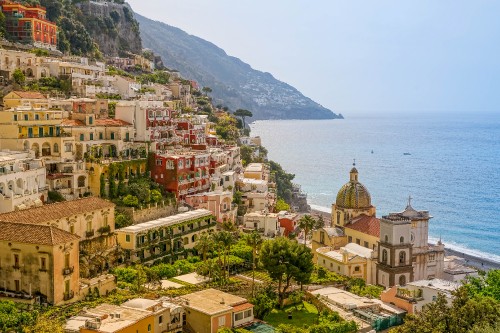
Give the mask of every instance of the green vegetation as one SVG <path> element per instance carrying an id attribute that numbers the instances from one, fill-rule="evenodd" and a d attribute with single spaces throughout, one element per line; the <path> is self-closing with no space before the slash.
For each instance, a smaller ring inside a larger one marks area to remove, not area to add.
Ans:
<path id="1" fill-rule="evenodd" d="M 170 74 L 164 71 L 157 70 L 152 73 L 145 73 L 141 75 L 136 78 L 138 82 L 142 84 L 155 83 L 161 84 L 165 84 L 169 83 L 170 78 Z"/>
<path id="2" fill-rule="evenodd" d="M 330 271 L 322 267 L 316 265 L 312 274 L 311 275 L 310 283 L 313 284 L 341 284 L 347 281 L 349 279 L 348 278 L 344 276 Z"/>
<path id="3" fill-rule="evenodd" d="M 292 181 L 295 177 L 295 175 L 286 172 L 281 166 L 281 165 L 273 161 L 269 161 L 271 173 L 274 177 L 276 184 L 277 190 L 277 194 L 278 198 L 282 198 L 285 202 L 289 203 L 292 198 L 293 185 Z"/>
<path id="4" fill-rule="evenodd" d="M 300 245 L 296 242 L 284 237 L 279 237 L 272 240 L 268 240 L 263 243 L 260 253 L 260 259 L 262 266 L 273 280 L 278 283 L 279 307 L 283 307 L 286 292 L 291 285 L 293 279 L 296 283 L 303 284 L 309 282 L 311 274 L 313 270 L 312 254 L 310 249 L 304 246 Z"/>
<path id="5" fill-rule="evenodd" d="M 453 292 L 453 299 L 449 305 L 445 296 L 440 293 L 435 301 L 425 306 L 422 311 L 415 314 L 406 316 L 404 324 L 391 330 L 390 333 L 461 333 L 474 332 L 479 333 L 496 332 L 500 322 L 500 270 L 492 270 L 478 278 L 472 278 L 464 285 Z"/>
<path id="6" fill-rule="evenodd" d="M 370 298 L 374 298 L 378 299 L 381 293 L 384 289 L 383 287 L 372 285 L 367 285 L 363 279 L 357 278 L 348 280 L 346 285 L 346 289 L 350 292 L 360 296 L 362 296 Z"/>
<path id="7" fill-rule="evenodd" d="M 246 127 L 245 120 L 246 117 L 252 117 L 253 115 L 251 111 L 244 109 L 237 109 L 234 113 L 235 116 L 241 118 L 243 123 L 243 128 L 245 128 Z"/>
<path id="8" fill-rule="evenodd" d="M 290 211 L 290 205 L 286 203 L 283 199 L 279 198 L 277 199 L 275 206 L 275 210 L 276 212 L 285 211 Z"/>
<path id="9" fill-rule="evenodd" d="M 62 194 L 60 192 L 56 191 L 48 191 L 48 201 L 51 202 L 61 202 L 66 201 L 66 200 Z"/>
<path id="10" fill-rule="evenodd" d="M 215 127 L 217 135 L 222 139 L 231 142 L 236 142 L 239 136 L 239 131 L 237 127 L 237 122 L 235 118 L 230 116 L 231 115 L 227 115 L 220 118 L 215 118 L 218 119 L 217 123 Z"/>
<path id="11" fill-rule="evenodd" d="M 67 95 L 69 95 L 72 89 L 71 80 L 64 78 L 46 77 L 31 81 L 27 84 L 25 89 L 32 91 L 49 92 L 62 92 Z"/>
<path id="12" fill-rule="evenodd" d="M 21 332 L 23 327 L 34 324 L 39 314 L 37 310 L 31 311 L 24 311 L 19 307 L 21 306 L 11 301 L 0 301 L 0 332 L 8 332 L 10 331 Z"/>
<path id="13" fill-rule="evenodd" d="M 298 308 L 294 305 L 287 306 L 282 309 L 274 309 L 263 319 L 273 327 L 277 327 L 282 324 L 288 324 L 292 326 L 300 328 L 306 326 L 308 327 L 317 323 L 319 318 L 319 314 L 317 309 L 312 304 L 305 302 L 301 302 L 301 306 Z M 292 314 L 292 320 L 288 319 L 288 314 Z"/>

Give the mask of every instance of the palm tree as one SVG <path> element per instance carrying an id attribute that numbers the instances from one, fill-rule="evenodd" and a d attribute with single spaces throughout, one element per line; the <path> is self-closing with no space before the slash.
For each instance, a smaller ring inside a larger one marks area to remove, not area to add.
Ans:
<path id="1" fill-rule="evenodd" d="M 298 225 L 299 229 L 303 230 L 304 232 L 304 246 L 306 246 L 307 235 L 308 235 L 311 230 L 313 230 L 316 225 L 316 221 L 309 215 L 304 215 L 299 221 Z"/>
<path id="2" fill-rule="evenodd" d="M 211 234 L 204 232 L 197 241 L 195 247 L 195 248 L 198 252 L 202 254 L 203 261 L 206 261 L 207 257 L 207 253 L 213 249 L 214 245 L 214 240 Z"/>
<path id="3" fill-rule="evenodd" d="M 225 231 L 221 231 L 213 235 L 217 244 L 218 245 L 223 249 L 224 257 L 224 265 L 227 269 L 227 278 L 229 278 L 229 268 L 228 257 L 231 247 L 231 246 L 234 242 L 235 241 L 234 236 L 231 232 Z"/>
<path id="4" fill-rule="evenodd" d="M 259 232 L 253 231 L 252 233 L 248 234 L 245 238 L 246 243 L 247 245 L 252 247 L 252 299 L 254 296 L 254 291 L 255 275 L 256 261 L 257 249 L 259 248 L 263 241 L 262 237 Z"/>

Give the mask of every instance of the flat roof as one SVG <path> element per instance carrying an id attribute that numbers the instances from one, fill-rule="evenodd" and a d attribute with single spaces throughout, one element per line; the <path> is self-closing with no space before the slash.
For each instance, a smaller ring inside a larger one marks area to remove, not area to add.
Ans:
<path id="1" fill-rule="evenodd" d="M 184 306 L 196 310 L 209 315 L 213 315 L 233 310 L 233 306 L 235 306 L 247 303 L 247 299 L 230 294 L 211 288 L 180 297 L 189 303 Z"/>
<path id="2" fill-rule="evenodd" d="M 251 163 L 245 168 L 245 172 L 261 172 L 263 169 L 263 164 L 261 163 Z"/>
<path id="3" fill-rule="evenodd" d="M 198 209 L 196 210 L 190 211 L 150 221 L 130 226 L 116 230 L 116 232 L 135 233 L 142 232 L 160 227 L 175 225 L 184 222 L 198 218 L 203 217 L 211 216 L 212 214 L 209 210 L 203 209 Z"/>
<path id="4" fill-rule="evenodd" d="M 128 308 L 110 304 L 101 304 L 95 308 L 86 310 L 86 315 L 90 317 L 97 317 L 101 318 L 101 324 L 98 332 L 114 333 L 136 323 L 146 317 L 147 317 L 153 314 L 151 312 L 137 309 Z M 118 319 L 115 314 L 120 314 Z M 113 318 L 111 318 L 111 314 L 114 314 Z"/>
<path id="5" fill-rule="evenodd" d="M 348 307 L 352 308 L 354 306 L 358 308 L 370 307 L 374 305 L 374 301 L 365 297 L 362 297 L 346 291 L 337 288 L 331 287 L 320 289 L 312 292 L 312 294 L 323 296 L 340 305 L 344 307 Z"/>
<path id="6" fill-rule="evenodd" d="M 432 279 L 430 280 L 420 280 L 407 283 L 407 285 L 409 285 L 419 287 L 426 287 L 432 289 L 449 292 L 451 292 L 459 288 L 461 284 L 459 283 L 454 282 L 440 279 Z"/>

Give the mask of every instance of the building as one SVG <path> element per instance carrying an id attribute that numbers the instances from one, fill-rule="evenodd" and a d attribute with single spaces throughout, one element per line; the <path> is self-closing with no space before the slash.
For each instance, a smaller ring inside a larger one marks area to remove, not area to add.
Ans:
<path id="1" fill-rule="evenodd" d="M 130 308 L 148 311 L 152 313 L 154 317 L 154 324 L 152 332 L 157 333 L 181 333 L 183 328 L 183 318 L 185 314 L 182 306 L 165 301 L 162 299 L 158 299 L 154 300 L 141 298 L 136 298 L 123 303 L 121 306 L 125 308 Z"/>
<path id="2" fill-rule="evenodd" d="M 133 79 L 131 78 L 117 75 L 115 77 L 115 81 L 113 81 L 113 85 L 117 90 L 120 95 L 121 95 L 122 99 L 128 100 L 129 99 L 133 99 L 137 97 L 141 89 L 141 84 Z"/>
<path id="3" fill-rule="evenodd" d="M 204 209 L 199 209 L 143 223 L 137 224 L 116 230 L 117 239 L 120 246 L 125 252 L 125 260 L 132 262 L 151 262 L 156 259 L 169 260 L 186 257 L 189 252 L 194 248 L 201 233 L 206 232 L 213 232 L 216 228 L 216 222 L 211 212 Z"/>
<path id="4" fill-rule="evenodd" d="M 38 5 L 34 6 L 23 5 L 9 0 L 2 0 L 0 3 L 2 12 L 5 16 L 5 20 L 7 36 L 13 41 L 28 44 L 32 44 L 36 47 L 45 48 L 53 50 L 57 50 L 57 25 L 46 19 L 46 8 Z"/>
<path id="5" fill-rule="evenodd" d="M 249 178 L 258 180 L 262 180 L 265 179 L 265 169 L 263 164 L 261 163 L 249 163 L 245 169 L 243 174 L 244 178 Z"/>
<path id="6" fill-rule="evenodd" d="M 46 169 L 42 160 L 34 158 L 33 154 L 28 152 L 0 151 L 0 213 L 4 213 L 36 206 L 41 206 L 47 197 Z"/>
<path id="7" fill-rule="evenodd" d="M 282 234 L 278 220 L 278 214 L 261 211 L 257 212 L 248 213 L 244 215 L 243 230 L 250 232 L 255 230 L 261 233 L 267 237 L 274 237 L 278 236 Z"/>
<path id="8" fill-rule="evenodd" d="M 215 333 L 222 327 L 233 328 L 249 324 L 254 321 L 253 308 L 253 304 L 249 303 L 246 299 L 236 296 L 214 289 L 208 289 L 185 295 L 181 297 L 186 313 L 186 327 L 190 332 L 205 333 Z"/>
<path id="9" fill-rule="evenodd" d="M 28 81 L 32 79 L 40 80 L 40 78 L 49 76 L 49 68 L 43 64 L 43 57 L 39 57 L 35 54 L 31 52 L 27 52 L 5 49 L 0 49 L 0 75 L 4 77 L 4 79 L 12 79 L 13 72 L 17 69 L 21 69 L 25 75 L 25 76 Z"/>
<path id="10" fill-rule="evenodd" d="M 286 211 L 280 211 L 278 214 L 278 222 L 280 227 L 283 231 L 283 235 L 287 237 L 297 229 L 297 225 L 299 220 L 299 215 L 294 213 L 290 213 Z"/>
<path id="11" fill-rule="evenodd" d="M 317 257 L 317 264 L 322 267 L 330 271 L 349 277 L 363 279 L 368 284 L 374 284 L 375 280 L 375 261 L 373 257 L 373 250 L 367 248 L 354 243 L 350 243 L 337 250 L 332 249 L 329 247 L 318 248 L 315 254 Z"/>
<path id="12" fill-rule="evenodd" d="M 55 226 L 61 230 L 79 237 L 79 248 L 81 252 L 80 259 L 80 270 L 83 277 L 95 276 L 105 269 L 113 266 L 116 258 L 112 255 L 116 247 L 116 243 L 114 233 L 115 229 L 114 218 L 114 204 L 108 201 L 94 197 L 90 197 L 71 201 L 66 201 L 8 213 L 0 214 L 0 221 L 7 222 L 49 226 Z"/>
<path id="13" fill-rule="evenodd" d="M 477 269 L 467 266 L 467 260 L 456 256 L 446 256 L 444 259 L 443 279 L 449 281 L 456 282 L 460 282 L 464 280 L 468 277 L 478 277 L 479 275 Z"/>
<path id="14" fill-rule="evenodd" d="M 79 265 L 78 236 L 50 225 L 29 224 L 10 222 L 0 222 L 0 300 L 6 296 L 10 300 L 33 304 L 35 302 L 59 305 L 76 300 L 75 293 L 79 291 Z"/>
<path id="15" fill-rule="evenodd" d="M 4 110 L 6 110 L 17 107 L 43 108 L 48 108 L 49 104 L 48 98 L 39 92 L 27 91 L 12 91 L 3 97 Z"/>
<path id="16" fill-rule="evenodd" d="M 430 280 L 421 280 L 408 283 L 405 286 L 395 285 L 385 291 L 381 295 L 381 300 L 395 305 L 407 311 L 409 314 L 413 314 L 419 311 L 421 311 L 423 306 L 432 302 L 435 301 L 439 293 L 443 294 L 449 303 L 451 303 L 453 297 L 452 292 L 460 287 L 459 283 L 438 279 L 434 279 Z"/>
<path id="17" fill-rule="evenodd" d="M 428 211 L 416 211 L 411 205 L 411 197 L 407 206 L 403 212 L 397 213 L 391 213 L 380 220 L 380 239 L 378 248 L 377 283 L 383 286 L 390 287 L 397 284 L 404 286 L 407 282 L 437 278 L 439 279 L 443 277 L 444 264 L 444 245 L 439 241 L 437 245 L 430 245 L 428 242 L 428 227 L 430 216 Z"/>
<path id="18" fill-rule="evenodd" d="M 64 333 L 92 333 L 96 332 L 119 333 L 154 332 L 155 322 L 154 312 L 145 310 L 132 308 L 109 304 L 101 304 L 94 308 L 90 309 L 86 309 L 80 314 L 69 319 L 64 326 Z"/>
<path id="19" fill-rule="evenodd" d="M 205 192 L 210 189 L 211 184 L 209 170 L 210 157 L 208 153 L 201 151 L 190 151 L 188 152 L 181 152 L 170 154 L 153 154 L 150 158 L 150 162 L 151 177 L 155 182 L 159 184 L 167 191 L 175 194 L 178 201 L 184 202 L 187 195 Z"/>
<path id="20" fill-rule="evenodd" d="M 210 210 L 215 217 L 217 222 L 221 223 L 228 222 L 236 223 L 237 207 L 232 203 L 233 199 L 233 193 L 229 191 L 216 191 L 212 192 L 208 192 L 190 195 L 186 196 L 186 204 L 196 209 L 205 209 Z"/>
<path id="21" fill-rule="evenodd" d="M 337 250 L 341 247 L 347 245 L 347 236 L 345 236 L 343 230 L 339 227 L 324 227 L 312 231 L 312 250 L 314 258 L 313 259 L 316 263 L 317 255 L 317 249 L 327 247 L 333 250 Z"/>

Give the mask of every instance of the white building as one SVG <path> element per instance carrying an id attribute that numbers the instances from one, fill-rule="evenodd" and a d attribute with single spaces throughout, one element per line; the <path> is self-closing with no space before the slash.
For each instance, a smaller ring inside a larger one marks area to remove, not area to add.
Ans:
<path id="1" fill-rule="evenodd" d="M 268 213 L 262 211 L 258 212 L 254 212 L 245 214 L 244 218 L 244 222 L 243 229 L 247 231 L 257 230 L 265 236 L 270 237 L 274 237 L 282 234 L 280 228 L 278 218 L 278 214 L 272 213 Z"/>
<path id="2" fill-rule="evenodd" d="M 34 158 L 34 155 L 29 152 L 1 151 L 0 154 L 0 213 L 10 212 L 16 210 L 43 205 L 43 201 L 47 198 L 46 171 L 45 166 L 42 160 Z"/>
<path id="3" fill-rule="evenodd" d="M 141 89 L 141 84 L 137 82 L 133 79 L 128 77 L 118 76 L 116 76 L 116 80 L 113 82 L 114 88 L 116 88 L 123 99 L 132 99 L 137 97 Z"/>

